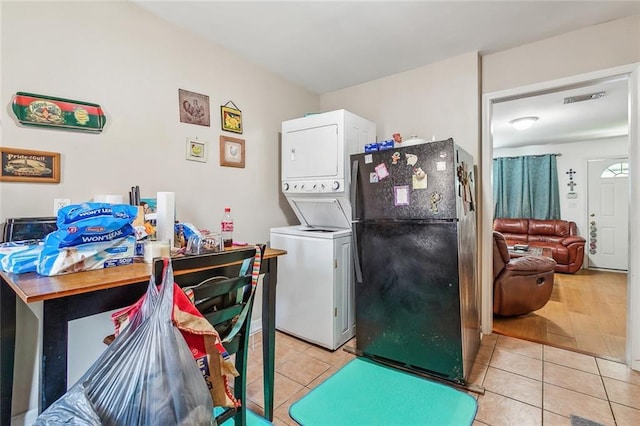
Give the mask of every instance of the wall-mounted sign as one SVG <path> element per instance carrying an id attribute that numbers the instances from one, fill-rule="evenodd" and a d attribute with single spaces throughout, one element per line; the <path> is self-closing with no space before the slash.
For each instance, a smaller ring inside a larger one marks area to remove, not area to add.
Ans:
<path id="1" fill-rule="evenodd" d="M 0 181 L 24 182 L 55 183 L 60 183 L 60 153 L 28 150 L 0 147 L 0 160 L 1 164 Z"/>
<path id="2" fill-rule="evenodd" d="M 86 102 L 23 92 L 17 92 L 13 98 L 12 107 L 14 113 L 21 124 L 28 125 L 50 127 L 89 132 L 100 133 L 107 121 L 100 105 Z"/>

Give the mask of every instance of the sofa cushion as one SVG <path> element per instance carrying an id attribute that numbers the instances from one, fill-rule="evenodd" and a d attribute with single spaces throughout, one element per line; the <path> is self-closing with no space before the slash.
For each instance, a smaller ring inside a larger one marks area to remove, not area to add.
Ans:
<path id="1" fill-rule="evenodd" d="M 541 235 L 529 234 L 528 239 L 530 243 L 536 242 L 541 243 L 545 243 L 549 245 L 553 245 L 555 244 L 562 245 L 563 243 L 564 237 L 557 236 L 553 235 Z M 544 245 L 542 244 L 538 244 L 539 246 Z"/>
<path id="2" fill-rule="evenodd" d="M 494 220 L 494 230 L 503 234 L 505 238 L 509 239 L 505 234 L 528 234 L 529 224 L 529 219 L 502 219 L 498 218 Z"/>
<path id="3" fill-rule="evenodd" d="M 570 225 L 568 221 L 562 220 L 528 220 L 528 229 L 527 233 L 530 235 L 547 235 L 560 237 L 561 239 L 570 235 Z"/>

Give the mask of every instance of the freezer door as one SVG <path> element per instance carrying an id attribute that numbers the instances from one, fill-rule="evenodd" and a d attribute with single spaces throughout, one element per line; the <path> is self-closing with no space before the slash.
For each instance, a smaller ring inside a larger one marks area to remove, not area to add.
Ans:
<path id="1" fill-rule="evenodd" d="M 352 203 L 356 204 L 355 218 L 362 220 L 393 219 L 406 219 L 453 220 L 457 219 L 456 204 L 457 191 L 456 182 L 455 144 L 452 139 L 444 140 L 390 150 L 352 155 L 352 176 L 357 178 L 357 183 L 352 186 Z"/>
<path id="2" fill-rule="evenodd" d="M 357 237 L 357 243 L 362 269 L 362 282 L 356 282 L 356 323 L 357 349 L 368 356 L 379 357 L 413 369 L 456 381 L 463 381 L 463 369 L 458 260 L 456 223 L 441 223 L 423 224 L 406 221 L 402 222 L 367 222 L 354 224 Z"/>

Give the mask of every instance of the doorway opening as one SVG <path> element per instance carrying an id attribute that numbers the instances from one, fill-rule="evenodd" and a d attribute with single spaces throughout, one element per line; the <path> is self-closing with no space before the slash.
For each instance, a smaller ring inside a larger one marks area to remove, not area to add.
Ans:
<path id="1" fill-rule="evenodd" d="M 491 231 L 493 222 L 492 168 L 494 134 L 496 128 L 493 114 L 496 107 L 501 103 L 579 88 L 588 88 L 603 81 L 624 80 L 627 88 L 626 93 L 630 110 L 628 116 L 629 131 L 625 143 L 628 148 L 628 156 L 632 174 L 634 173 L 633 166 L 638 164 L 638 137 L 637 130 L 638 112 L 637 105 L 633 99 L 637 99 L 638 65 L 632 65 L 583 75 L 561 80 L 484 95 L 483 103 L 482 188 L 484 202 L 482 227 L 483 231 L 482 246 L 482 328 L 484 333 L 491 333 L 494 328 L 492 305 L 493 292 Z M 622 323 L 626 340 L 615 342 L 621 354 L 615 357 L 632 365 L 631 359 L 638 359 L 637 353 L 640 349 L 633 347 L 634 337 L 637 333 L 638 312 L 632 307 L 638 303 L 637 277 L 631 272 L 638 266 L 632 254 L 637 251 L 637 228 L 633 221 L 637 220 L 638 212 L 632 207 L 638 205 L 637 195 L 633 195 L 627 204 L 631 206 L 628 219 L 630 240 L 627 260 L 629 264 L 629 275 L 616 279 L 606 276 L 607 272 L 583 270 L 574 277 L 557 274 L 560 286 L 580 286 L 571 282 L 575 277 L 579 280 L 601 280 L 622 282 L 623 301 L 615 302 L 627 307 L 627 318 L 618 319 L 618 324 Z M 565 199 L 567 211 L 583 203 L 583 210 L 587 211 L 587 159 L 598 158 L 596 154 L 584 158 L 581 174 L 583 193 L 580 201 L 569 197 Z M 590 229 L 586 213 L 583 218 L 575 222 L 582 222 L 581 233 L 587 240 L 588 249 Z M 549 344 L 560 346 L 562 342 L 554 341 Z M 606 315 L 598 322 L 606 323 Z M 637 370 L 639 366 L 630 365 Z M 563 173 L 559 164 L 559 173 Z M 575 215 L 581 214 L 576 210 Z M 542 340 L 534 338 L 529 340 Z"/>

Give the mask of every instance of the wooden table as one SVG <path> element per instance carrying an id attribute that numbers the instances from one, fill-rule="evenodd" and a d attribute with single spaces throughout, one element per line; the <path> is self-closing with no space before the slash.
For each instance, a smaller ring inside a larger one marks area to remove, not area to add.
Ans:
<path id="1" fill-rule="evenodd" d="M 42 412 L 67 391 L 68 322 L 74 320 L 130 305 L 139 299 L 146 292 L 151 272 L 151 264 L 135 263 L 131 265 L 50 277 L 30 273 L 17 275 L 0 271 L 0 425 L 10 425 L 15 353 L 16 325 L 16 295 L 25 303 L 43 301 L 43 314 L 42 353 L 39 386 L 39 400 L 38 411 Z M 287 253 L 283 250 L 267 249 L 263 258 L 261 269 L 263 275 L 262 323 L 263 331 L 264 415 L 269 421 L 273 419 L 275 345 L 275 299 L 277 280 L 277 257 Z M 219 264 L 214 269 L 221 274 L 230 276 L 239 269 L 239 262 Z M 187 274 L 193 271 L 176 271 L 175 275 Z"/>

